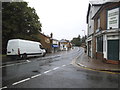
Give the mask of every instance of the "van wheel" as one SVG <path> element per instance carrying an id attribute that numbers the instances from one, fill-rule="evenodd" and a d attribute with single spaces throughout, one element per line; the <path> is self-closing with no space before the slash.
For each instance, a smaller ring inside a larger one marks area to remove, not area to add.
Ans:
<path id="1" fill-rule="evenodd" d="M 27 57 L 27 54 L 23 54 L 22 57 L 24 59 L 28 58 Z"/>

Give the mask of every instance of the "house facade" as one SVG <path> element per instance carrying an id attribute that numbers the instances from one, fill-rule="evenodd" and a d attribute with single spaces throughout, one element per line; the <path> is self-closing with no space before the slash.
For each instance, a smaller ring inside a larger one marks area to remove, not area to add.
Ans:
<path id="1" fill-rule="evenodd" d="M 92 58 L 96 57 L 95 56 L 93 52 L 94 50 L 94 42 L 95 44 L 94 39 L 94 20 L 92 18 L 95 14 L 100 8 L 102 6 L 95 4 L 97 5 L 91 6 L 93 5 L 89 4 L 87 15 L 87 22 L 88 26 L 87 33 L 87 55 Z"/>
<path id="2" fill-rule="evenodd" d="M 72 45 L 71 44 L 69 41 L 70 40 L 68 40 L 63 39 L 59 41 L 60 43 L 60 50 L 66 50 L 66 51 L 70 49 Z"/>
<path id="3" fill-rule="evenodd" d="M 120 2 L 108 2 L 101 4 L 97 4 L 97 5 L 92 3 L 91 6 L 92 7 L 96 8 L 96 6 L 99 6 L 99 9 L 92 15 L 91 20 L 93 20 L 94 24 L 93 22 L 94 29 L 92 30 L 94 30 L 92 36 L 93 37 L 91 41 L 92 43 L 90 47 L 89 41 L 89 35 L 88 33 L 87 46 L 88 48 L 91 47 L 92 47 L 92 55 L 90 55 L 94 58 L 101 60 L 108 62 L 106 63 L 119 64 L 120 62 L 120 45 L 119 47 L 120 41 Z M 91 22 L 88 18 L 87 16 L 87 20 L 89 21 Z M 90 31 L 89 27 L 88 26 L 88 31 Z M 88 50 L 88 56 L 89 54 L 89 49 L 86 50 Z M 90 11 L 89 8 L 88 10 Z"/>

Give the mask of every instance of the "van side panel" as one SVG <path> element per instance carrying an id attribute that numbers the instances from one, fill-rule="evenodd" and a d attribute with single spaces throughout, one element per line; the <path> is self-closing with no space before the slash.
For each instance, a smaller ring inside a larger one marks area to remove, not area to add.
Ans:
<path id="1" fill-rule="evenodd" d="M 15 40 L 10 40 L 9 42 L 8 40 L 7 49 L 7 55 L 18 55 L 18 52 L 19 42 Z"/>
<path id="2" fill-rule="evenodd" d="M 41 53 L 41 49 L 39 47 L 39 43 L 37 43 L 29 41 L 20 41 L 19 46 L 20 50 L 20 54 L 34 54 Z"/>

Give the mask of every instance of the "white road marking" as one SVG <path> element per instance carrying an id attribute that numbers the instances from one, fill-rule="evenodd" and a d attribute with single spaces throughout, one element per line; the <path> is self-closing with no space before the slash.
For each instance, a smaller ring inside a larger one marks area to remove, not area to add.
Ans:
<path id="1" fill-rule="evenodd" d="M 35 78 L 42 75 L 43 74 L 38 74 L 36 75 L 31 77 L 31 78 Z"/>
<path id="2" fill-rule="evenodd" d="M 28 79 L 24 79 L 20 81 L 14 83 L 11 85 L 16 85 L 23 82 L 30 80 L 30 78 L 26 78 Z"/>
<path id="3" fill-rule="evenodd" d="M 12 64 L 1 66 L 0 67 L 1 68 L 11 66 L 17 65 L 24 64 L 28 62 L 30 62 L 32 61 L 26 60 L 27 62 L 24 62 Z"/>
<path id="4" fill-rule="evenodd" d="M 7 88 L 7 86 L 0 88 L 0 90 Z"/>
<path id="5" fill-rule="evenodd" d="M 44 74 L 52 71 L 53 70 L 47 70 L 49 71 L 45 71 Z"/>
<path id="6" fill-rule="evenodd" d="M 62 65 L 62 67 L 63 67 L 67 65 Z"/>
<path id="7" fill-rule="evenodd" d="M 0 68 L 10 66 L 16 65 L 14 64 L 8 64 L 10 65 L 5 65 L 0 67 Z"/>
<path id="8" fill-rule="evenodd" d="M 61 67 L 55 67 L 57 68 L 53 68 L 52 70 L 55 70 Z"/>
<path id="9" fill-rule="evenodd" d="M 34 78 L 41 76 L 43 74 L 36 74 L 38 75 L 31 76 L 31 78 L 23 79 L 23 80 L 13 83 L 12 85 L 16 85 L 22 83 L 31 79 L 32 78 Z M 45 74 L 52 71 L 53 70 L 55 70 L 61 67 L 56 67 L 51 70 L 45 71 L 44 74 Z M 7 88 L 7 86 L 5 87 L 0 88 L 1 89 Z M 62 65 L 62 67 L 66 66 L 67 65 Z"/>
<path id="10" fill-rule="evenodd" d="M 32 62 L 30 60 L 26 60 L 28 62 Z"/>

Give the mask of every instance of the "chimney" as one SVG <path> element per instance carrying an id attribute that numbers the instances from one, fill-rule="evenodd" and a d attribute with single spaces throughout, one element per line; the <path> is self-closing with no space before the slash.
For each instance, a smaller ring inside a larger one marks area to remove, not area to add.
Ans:
<path id="1" fill-rule="evenodd" d="M 53 33 L 52 34 L 51 32 L 50 37 L 53 38 Z"/>

